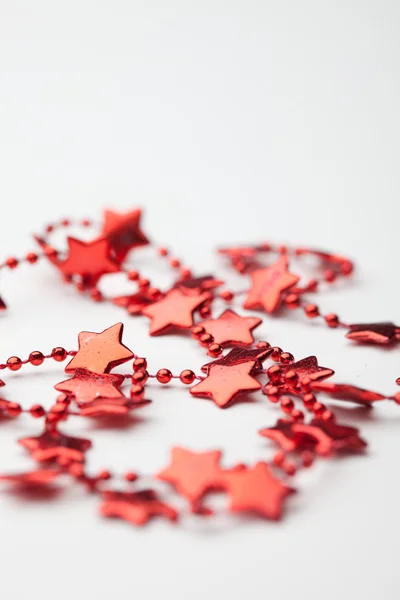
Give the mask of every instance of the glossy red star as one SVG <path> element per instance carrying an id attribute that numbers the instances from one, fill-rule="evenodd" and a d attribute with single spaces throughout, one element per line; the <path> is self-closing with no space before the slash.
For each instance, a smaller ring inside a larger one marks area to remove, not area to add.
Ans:
<path id="1" fill-rule="evenodd" d="M 178 280 L 174 285 L 173 288 L 177 288 L 184 292 L 188 294 L 192 294 L 197 295 L 202 293 L 206 291 L 210 291 L 222 285 L 224 282 L 215 278 L 211 275 L 204 275 L 206 276 L 192 277 Z"/>
<path id="2" fill-rule="evenodd" d="M 73 396 L 79 405 L 90 403 L 97 398 L 108 399 L 124 398 L 123 393 L 118 389 L 124 381 L 124 377 L 120 375 L 114 375 L 108 374 L 100 375 L 84 369 L 76 369 L 73 377 L 65 381 L 60 382 L 53 387 L 57 390 Z"/>
<path id="3" fill-rule="evenodd" d="M 391 322 L 380 322 L 382 323 L 356 324 L 349 325 L 349 331 L 346 335 L 347 338 L 356 341 L 368 343 L 383 344 L 388 344 L 396 340 L 400 339 L 400 328 Z"/>
<path id="4" fill-rule="evenodd" d="M 171 464 L 160 472 L 158 473 L 157 477 L 174 485 L 177 491 L 186 498 L 188 499 L 194 512 L 198 511 L 200 502 L 206 492 L 217 487 L 221 487 L 221 469 L 220 465 L 221 451 L 195 452 L 182 448 L 176 447 L 171 450 Z"/>
<path id="5" fill-rule="evenodd" d="M 280 305 L 282 300 L 282 293 L 288 290 L 299 281 L 299 277 L 293 274 L 288 271 L 288 260 L 286 256 L 282 256 L 281 258 L 269 267 L 255 270 L 250 273 L 251 281 L 251 288 L 244 304 L 244 308 L 249 309 L 257 309 L 262 308 L 268 313 L 274 313 Z"/>
<path id="6" fill-rule="evenodd" d="M 14 484 L 21 487 L 37 487 L 46 486 L 54 481 L 55 478 L 59 476 L 61 472 L 57 470 L 45 469 L 40 470 L 36 470 L 28 472 L 8 474 L 0 475 L 0 481 L 3 481 Z"/>
<path id="7" fill-rule="evenodd" d="M 312 450 L 315 443 L 309 436 L 293 431 L 293 422 L 282 419 L 279 419 L 274 427 L 265 428 L 259 431 L 260 435 L 272 440 L 286 452 L 293 452 L 297 450 Z"/>
<path id="8" fill-rule="evenodd" d="M 218 318 L 206 320 L 199 324 L 204 327 L 205 331 L 213 336 L 215 342 L 222 345 L 227 344 L 252 344 L 254 341 L 251 331 L 261 324 L 262 320 L 255 317 L 244 317 L 240 316 L 228 308 Z"/>
<path id="9" fill-rule="evenodd" d="M 106 274 L 118 272 L 121 268 L 110 255 L 110 245 L 107 239 L 102 238 L 89 242 L 85 242 L 68 236 L 69 253 L 66 260 L 62 262 L 56 263 L 58 267 L 65 276 L 69 276 L 80 275 L 83 284 L 87 287 L 94 287 L 102 276 Z"/>
<path id="10" fill-rule="evenodd" d="M 314 419 L 308 424 L 294 424 L 293 429 L 294 433 L 303 434 L 310 437 L 315 442 L 314 450 L 317 454 L 325 456 L 331 454 L 336 451 L 347 452 L 359 452 L 365 449 L 366 443 L 359 435 L 358 429 L 351 427 L 341 425 L 331 421 L 325 421 L 321 419 Z"/>
<path id="11" fill-rule="evenodd" d="M 258 462 L 254 467 L 238 470 L 225 475 L 224 479 L 230 500 L 230 504 L 229 509 L 234 512 L 254 512 L 266 518 L 276 520 L 280 519 L 282 515 L 283 503 L 287 496 L 295 491 L 286 485 L 272 475 L 268 465 L 264 462 Z"/>
<path id="12" fill-rule="evenodd" d="M 151 490 L 142 490 L 135 492 L 129 492 L 105 491 L 103 494 L 103 502 L 100 507 L 100 512 L 103 516 L 108 517 L 120 518 L 132 524 L 141 526 L 147 523 L 149 519 L 155 516 L 162 516 L 173 522 L 177 520 L 178 514 L 174 508 L 160 501 L 155 491 Z"/>
<path id="13" fill-rule="evenodd" d="M 336 399 L 353 402 L 362 405 L 371 405 L 373 402 L 385 400 L 386 398 L 384 395 L 355 386 L 346 384 L 338 384 L 327 382 L 314 382 L 311 386 L 313 390 L 322 392 Z"/>
<path id="14" fill-rule="evenodd" d="M 282 366 L 282 374 L 284 374 L 288 371 L 295 371 L 300 379 L 307 376 L 313 381 L 319 381 L 331 377 L 335 372 L 331 369 L 319 366 L 316 356 L 309 356 L 296 362 L 288 365 Z"/>
<path id="15" fill-rule="evenodd" d="M 208 291 L 198 295 L 188 295 L 178 289 L 173 289 L 167 293 L 165 297 L 159 301 L 149 306 L 145 307 L 142 311 L 143 314 L 151 318 L 150 335 L 155 335 L 162 334 L 171 327 L 188 328 L 192 327 L 194 323 L 193 318 L 194 311 L 202 306 L 211 297 Z"/>
<path id="16" fill-rule="evenodd" d="M 244 347 L 235 347 L 225 355 L 216 360 L 209 362 L 201 367 L 201 371 L 208 374 L 211 367 L 215 365 L 227 366 L 236 366 L 253 360 L 255 364 L 254 366 L 253 373 L 259 372 L 262 368 L 262 364 L 272 352 L 271 348 L 252 349 Z"/>
<path id="17" fill-rule="evenodd" d="M 85 453 L 92 445 L 91 440 L 66 435 L 55 429 L 47 429 L 40 435 L 35 437 L 19 439 L 19 443 L 29 451 L 34 459 L 40 462 L 45 461 L 55 460 L 83 462 L 85 458 Z"/>
<path id="18" fill-rule="evenodd" d="M 79 349 L 77 353 L 68 364 L 65 369 L 66 372 L 72 372 L 78 369 L 85 369 L 98 374 L 107 373 L 114 367 L 123 363 L 131 359 L 134 355 L 126 346 L 122 344 L 123 324 L 118 323 L 100 333 L 83 331 L 78 335 Z"/>
<path id="19" fill-rule="evenodd" d="M 119 213 L 112 210 L 106 210 L 104 214 L 105 220 L 102 229 L 102 234 L 108 239 L 115 254 L 116 258 L 119 263 L 123 262 L 126 256 L 132 249 L 149 244 L 149 240 L 140 229 L 141 209 L 135 209 L 127 213 Z"/>
<path id="20" fill-rule="evenodd" d="M 190 393 L 195 396 L 201 397 L 210 398 L 221 408 L 227 407 L 237 395 L 246 392 L 250 392 L 261 388 L 261 384 L 251 376 L 255 365 L 255 361 L 251 361 L 240 364 L 231 366 L 215 365 L 211 365 L 207 377 L 190 389 Z"/>

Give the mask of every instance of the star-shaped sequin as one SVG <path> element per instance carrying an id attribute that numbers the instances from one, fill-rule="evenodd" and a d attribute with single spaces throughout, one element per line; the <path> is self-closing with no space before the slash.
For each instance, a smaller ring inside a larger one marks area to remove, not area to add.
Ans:
<path id="1" fill-rule="evenodd" d="M 227 407 L 237 395 L 246 392 L 250 392 L 261 388 L 261 384 L 251 376 L 256 361 L 250 361 L 240 364 L 231 366 L 215 365 L 210 366 L 209 372 L 206 378 L 190 389 L 190 393 L 195 396 L 201 397 L 210 398 L 221 408 Z"/>
<path id="2" fill-rule="evenodd" d="M 188 295 L 178 289 L 173 289 L 167 293 L 164 298 L 147 307 L 143 308 L 142 313 L 151 318 L 150 335 L 157 335 L 163 333 L 171 327 L 188 328 L 192 327 L 194 323 L 193 318 L 194 311 L 202 306 L 211 297 L 209 291 L 198 295 Z"/>
<path id="3" fill-rule="evenodd" d="M 215 342 L 222 345 L 227 344 L 252 344 L 254 341 L 252 330 L 262 323 L 262 319 L 254 317 L 243 317 L 228 309 L 221 314 L 218 318 L 206 320 L 199 324 L 204 327 L 205 331 L 213 336 Z"/>
<path id="4" fill-rule="evenodd" d="M 171 450 L 171 462 L 169 466 L 158 473 L 157 477 L 174 485 L 177 491 L 186 498 L 188 499 L 194 512 L 198 512 L 200 501 L 208 490 L 217 488 L 221 486 L 221 469 L 220 465 L 221 451 L 195 452 L 182 448 L 176 447 Z"/>
<path id="5" fill-rule="evenodd" d="M 102 238 L 89 242 L 85 242 L 68 236 L 69 253 L 66 260 L 57 264 L 58 267 L 64 275 L 69 276 L 80 275 L 82 283 L 87 287 L 94 287 L 102 276 L 109 273 L 114 273 L 120 270 L 119 266 L 110 255 L 110 242 L 106 239 Z"/>
<path id="6" fill-rule="evenodd" d="M 100 333 L 83 331 L 78 335 L 79 349 L 77 353 L 68 364 L 65 369 L 66 372 L 72 372 L 78 369 L 85 369 L 99 374 L 108 373 L 112 368 L 125 362 L 131 359 L 134 355 L 126 346 L 121 343 L 123 330 L 123 323 L 118 323 Z"/>
<path id="7" fill-rule="evenodd" d="M 346 452 L 361 452 L 367 445 L 363 439 L 359 437 L 358 429 L 338 424 L 332 421 L 326 421 L 318 418 L 313 420 L 308 424 L 303 424 L 297 423 L 293 425 L 293 429 L 294 433 L 304 434 L 310 437 L 315 442 L 314 450 L 317 454 L 325 456 L 337 451 Z"/>
<path id="8" fill-rule="evenodd" d="M 105 220 L 102 229 L 102 234 L 108 239 L 115 254 L 117 260 L 120 264 L 132 249 L 149 244 L 149 240 L 140 229 L 141 209 L 135 209 L 127 213 L 119 213 L 112 210 L 105 210 L 104 216 Z"/>
<path id="9" fill-rule="evenodd" d="M 314 382 L 311 386 L 313 390 L 322 392 L 336 399 L 353 402 L 362 405 L 370 405 L 374 402 L 387 399 L 384 395 L 352 385 L 344 384 L 338 384 L 327 382 Z"/>
<path id="10" fill-rule="evenodd" d="M 349 325 L 349 331 L 346 335 L 347 338 L 355 341 L 379 344 L 388 344 L 396 340 L 400 339 L 400 328 L 391 322 L 382 322 L 380 323 L 358 324 Z"/>
<path id="11" fill-rule="evenodd" d="M 186 293 L 196 295 L 200 294 L 206 291 L 210 291 L 222 285 L 224 282 L 215 278 L 211 275 L 206 275 L 204 276 L 192 277 L 184 279 L 180 279 L 174 284 L 173 289 L 177 288 Z"/>
<path id="12" fill-rule="evenodd" d="M 280 519 L 282 515 L 283 503 L 287 496 L 294 492 L 293 489 L 283 484 L 280 480 L 273 476 L 267 464 L 263 462 L 258 462 L 254 467 L 238 470 L 225 475 L 224 479 L 230 500 L 230 504 L 229 509 L 234 512 L 254 512 L 266 518 L 276 520 Z"/>
<path id="13" fill-rule="evenodd" d="M 35 437 L 19 439 L 19 443 L 29 451 L 34 459 L 40 462 L 45 461 L 55 460 L 83 462 L 85 457 L 85 453 L 92 445 L 91 441 L 87 439 L 69 436 L 56 429 L 47 429 L 40 435 Z"/>
<path id="14" fill-rule="evenodd" d="M 269 313 L 273 313 L 280 305 L 282 298 L 282 293 L 288 290 L 299 281 L 299 277 L 293 274 L 288 271 L 288 260 L 286 256 L 282 256 L 281 258 L 269 267 L 255 270 L 250 273 L 251 281 L 251 288 L 244 304 L 244 308 L 249 309 L 257 309 L 262 308 Z"/>
<path id="15" fill-rule="evenodd" d="M 309 356 L 296 362 L 288 365 L 282 366 L 282 374 L 284 374 L 288 371 L 295 371 L 300 379 L 307 376 L 313 381 L 319 381 L 327 378 L 333 375 L 334 371 L 331 369 L 319 366 L 316 356 Z"/>
<path id="16" fill-rule="evenodd" d="M 254 366 L 253 373 L 259 372 L 262 368 L 262 364 L 272 352 L 271 348 L 252 349 L 244 347 L 235 347 L 225 355 L 219 358 L 206 364 L 201 367 L 202 372 L 208 374 L 211 367 L 215 365 L 228 366 L 236 366 L 253 360 L 255 364 Z"/>
<path id="17" fill-rule="evenodd" d="M 100 375 L 84 369 L 76 369 L 73 377 L 65 381 L 60 382 L 54 386 L 56 390 L 61 391 L 69 395 L 74 396 L 76 402 L 80 405 L 89 403 L 98 398 L 109 399 L 124 398 L 122 392 L 118 389 L 122 384 L 124 380 L 124 376 L 107 374 Z"/>
<path id="18" fill-rule="evenodd" d="M 108 517 L 120 518 L 134 525 L 144 525 L 151 518 L 155 516 L 162 516 L 173 522 L 177 520 L 178 514 L 174 508 L 160 501 L 155 491 L 151 490 L 143 490 L 135 492 L 129 492 L 107 491 L 103 492 L 103 502 L 100 507 L 100 512 L 103 516 Z"/>

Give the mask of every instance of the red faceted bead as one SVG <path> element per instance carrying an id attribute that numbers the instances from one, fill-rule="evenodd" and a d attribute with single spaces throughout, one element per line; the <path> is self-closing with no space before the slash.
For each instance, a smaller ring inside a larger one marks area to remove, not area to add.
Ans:
<path id="1" fill-rule="evenodd" d="M 172 374 L 170 370 L 165 368 L 161 368 L 163 369 L 158 370 L 156 374 L 156 377 L 159 382 L 163 384 L 166 384 L 170 382 L 172 378 Z"/>

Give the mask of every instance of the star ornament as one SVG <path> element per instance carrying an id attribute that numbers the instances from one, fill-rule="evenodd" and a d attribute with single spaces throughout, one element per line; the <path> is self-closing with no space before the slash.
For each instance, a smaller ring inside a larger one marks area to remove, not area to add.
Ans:
<path id="1" fill-rule="evenodd" d="M 288 260 L 286 256 L 282 256 L 281 258 L 269 267 L 254 270 L 250 273 L 251 281 L 251 288 L 244 304 L 244 308 L 249 309 L 257 309 L 262 308 L 268 313 L 274 313 L 280 305 L 282 300 L 282 294 L 296 284 L 300 278 L 288 271 Z"/>
<path id="2" fill-rule="evenodd" d="M 281 449 L 288 453 L 300 450 L 312 450 L 315 443 L 309 436 L 293 431 L 293 422 L 282 419 L 279 419 L 274 427 L 265 428 L 259 431 L 259 435 L 269 439 L 276 443 Z"/>
<path id="3" fill-rule="evenodd" d="M 359 342 L 379 344 L 388 344 L 400 339 L 400 328 L 391 322 L 380 322 L 382 323 L 358 324 L 353 324 L 349 326 L 349 331 L 346 335 L 347 338 Z"/>
<path id="4" fill-rule="evenodd" d="M 187 279 L 180 279 L 174 284 L 173 288 L 176 289 L 177 288 L 184 292 L 188 294 L 192 294 L 197 295 L 210 290 L 210 291 L 222 285 L 224 282 L 221 280 L 216 279 L 213 275 L 204 275 L 204 276 L 185 278 Z"/>
<path id="5" fill-rule="evenodd" d="M 120 267 L 110 255 L 110 245 L 107 239 L 102 238 L 89 242 L 85 242 L 71 237 L 67 238 L 69 248 L 68 255 L 66 260 L 57 264 L 58 267 L 65 276 L 69 276 L 80 275 L 85 287 L 94 287 L 103 275 L 120 271 Z"/>
<path id="6" fill-rule="evenodd" d="M 227 366 L 236 366 L 250 361 L 254 361 L 253 375 L 254 374 L 262 369 L 262 364 L 272 352 L 272 348 L 252 349 L 244 347 L 238 347 L 234 348 L 224 356 L 217 359 L 206 364 L 201 367 L 202 372 L 209 374 L 210 368 L 216 365 Z"/>
<path id="7" fill-rule="evenodd" d="M 304 377 L 309 377 L 313 381 L 320 381 L 327 378 L 331 377 L 334 373 L 333 369 L 326 368 L 318 365 L 318 362 L 316 356 L 309 356 L 294 363 L 288 365 L 282 366 L 282 375 L 289 371 L 295 371 L 299 377 L 300 381 Z"/>
<path id="8" fill-rule="evenodd" d="M 98 398 L 107 399 L 125 398 L 119 388 L 124 381 L 124 377 L 120 375 L 112 375 L 108 374 L 100 375 L 89 371 L 85 369 L 77 369 L 74 373 L 73 377 L 65 381 L 59 383 L 54 386 L 56 390 L 63 392 L 69 396 L 73 396 L 79 405 L 87 404 Z"/>
<path id="9" fill-rule="evenodd" d="M 171 483 L 181 495 L 185 497 L 191 504 L 193 512 L 197 512 L 202 498 L 209 490 L 221 487 L 221 477 L 222 471 L 220 465 L 221 455 L 221 451 L 195 452 L 179 447 L 174 447 L 171 453 L 171 462 L 169 466 L 158 473 L 157 477 L 162 480 Z"/>
<path id="10" fill-rule="evenodd" d="M 229 495 L 230 501 L 229 509 L 234 512 L 254 512 L 263 517 L 274 520 L 278 520 L 282 517 L 283 504 L 287 496 L 288 496 L 296 490 L 285 485 L 278 479 L 273 476 L 268 466 L 265 462 L 258 462 L 254 467 L 242 469 L 229 473 L 224 476 L 225 485 Z"/>
<path id="11" fill-rule="evenodd" d="M 103 492 L 103 501 L 100 507 L 100 512 L 102 516 L 109 517 L 120 518 L 134 525 L 142 526 L 148 522 L 153 516 L 162 516 L 174 523 L 178 518 L 178 513 L 174 508 L 162 502 L 159 498 L 155 491 L 149 489 L 135 492 L 129 492 L 107 491 Z"/>
<path id="12" fill-rule="evenodd" d="M 118 323 L 100 333 L 84 331 L 78 335 L 79 349 L 77 353 L 68 364 L 65 368 L 66 373 L 73 372 L 78 369 L 84 369 L 99 374 L 107 373 L 116 366 L 122 364 L 131 359 L 135 355 L 122 343 L 123 323 Z"/>
<path id="13" fill-rule="evenodd" d="M 215 342 L 222 345 L 231 344 L 251 344 L 255 341 L 251 331 L 261 324 L 262 319 L 253 317 L 244 317 L 240 316 L 233 311 L 229 309 L 221 314 L 218 318 L 206 320 L 199 324 L 204 327 L 205 331 L 213 336 Z"/>
<path id="14" fill-rule="evenodd" d="M 0 481 L 7 482 L 23 488 L 33 488 L 47 486 L 53 482 L 55 478 L 61 474 L 60 470 L 42 469 L 21 473 L 5 474 L 0 475 Z"/>
<path id="15" fill-rule="evenodd" d="M 261 385 L 252 375 L 253 370 L 256 363 L 254 360 L 231 366 L 215 365 L 210 366 L 208 375 L 199 383 L 190 389 L 190 393 L 197 397 L 211 398 L 220 408 L 226 408 L 240 393 L 254 391 L 261 388 Z"/>
<path id="16" fill-rule="evenodd" d="M 309 424 L 293 424 L 293 430 L 295 434 L 301 434 L 307 436 L 314 441 L 314 451 L 321 456 L 327 456 L 335 452 L 362 452 L 368 444 L 360 437 L 358 429 L 346 426 L 330 421 L 326 421 L 317 418 L 312 420 Z"/>
<path id="17" fill-rule="evenodd" d="M 163 333 L 171 327 L 186 328 L 192 327 L 194 323 L 193 316 L 194 311 L 198 309 L 207 301 L 212 297 L 208 291 L 198 295 L 188 295 L 178 289 L 171 289 L 163 299 L 143 308 L 142 314 L 151 318 L 150 335 L 158 335 Z"/>
<path id="18" fill-rule="evenodd" d="M 141 211 L 139 208 L 126 213 L 121 213 L 111 210 L 105 210 L 104 215 L 104 223 L 102 229 L 103 236 L 107 238 L 115 254 L 116 259 L 119 264 L 123 262 L 126 256 L 132 249 L 149 244 L 149 240 L 140 229 Z"/>
<path id="19" fill-rule="evenodd" d="M 70 461 L 83 462 L 85 458 L 85 452 L 92 447 L 92 443 L 90 440 L 66 435 L 55 429 L 46 429 L 41 435 L 29 438 L 21 438 L 18 442 L 30 452 L 32 458 L 40 462 L 49 461 Z"/>
<path id="20" fill-rule="evenodd" d="M 355 386 L 346 384 L 338 384 L 327 382 L 314 382 L 311 387 L 314 390 L 322 392 L 336 399 L 353 402 L 361 405 L 370 406 L 373 402 L 385 400 L 385 396 L 381 394 Z"/>

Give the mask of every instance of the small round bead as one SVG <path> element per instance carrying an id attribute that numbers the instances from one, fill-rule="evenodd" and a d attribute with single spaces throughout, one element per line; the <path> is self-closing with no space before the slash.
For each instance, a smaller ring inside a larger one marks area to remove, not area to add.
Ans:
<path id="1" fill-rule="evenodd" d="M 353 270 L 353 265 L 350 261 L 346 261 L 341 265 L 340 269 L 343 275 L 347 276 L 351 274 Z"/>
<path id="2" fill-rule="evenodd" d="M 55 361 L 60 362 L 64 361 L 67 356 L 67 351 L 62 347 L 54 347 L 51 353 L 51 356 Z"/>
<path id="3" fill-rule="evenodd" d="M 142 357 L 137 357 L 133 362 L 133 369 L 135 372 L 140 371 L 145 371 L 147 368 L 147 362 L 146 358 Z"/>
<path id="4" fill-rule="evenodd" d="M 5 364 L 0 364 L 0 370 L 3 370 L 7 368 L 7 365 Z"/>
<path id="5" fill-rule="evenodd" d="M 49 258 L 53 258 L 57 256 L 58 252 L 57 251 L 54 247 L 50 246 L 47 246 L 44 250 L 45 255 Z"/>
<path id="6" fill-rule="evenodd" d="M 42 352 L 38 351 L 34 351 L 32 352 L 31 352 L 28 359 L 31 364 L 35 366 L 38 366 L 42 364 L 44 360 L 44 356 Z"/>
<path id="7" fill-rule="evenodd" d="M 22 412 L 22 408 L 21 405 L 15 402 L 11 402 L 7 405 L 6 409 L 8 413 L 9 416 L 14 417 L 18 416 Z"/>
<path id="8" fill-rule="evenodd" d="M 197 326 L 192 327 L 191 332 L 193 338 L 198 339 L 199 339 L 202 334 L 205 333 L 205 329 L 204 327 L 200 325 L 195 325 Z"/>
<path id="9" fill-rule="evenodd" d="M 273 457 L 273 461 L 274 465 L 278 467 L 282 466 L 285 460 L 285 453 L 282 451 L 277 451 Z"/>
<path id="10" fill-rule="evenodd" d="M 76 284 L 75 285 L 77 290 L 82 293 L 86 290 L 86 286 L 84 281 L 83 280 L 76 282 Z"/>
<path id="11" fill-rule="evenodd" d="M 190 269 L 186 267 L 184 267 L 180 270 L 180 274 L 181 278 L 185 280 L 190 278 L 192 275 L 192 273 Z"/>
<path id="12" fill-rule="evenodd" d="M 31 264 L 32 264 L 36 263 L 38 259 L 38 255 L 36 253 L 32 252 L 28 253 L 27 253 L 25 257 L 25 260 Z"/>
<path id="13" fill-rule="evenodd" d="M 171 267 L 175 268 L 179 268 L 181 265 L 181 263 L 179 259 L 175 258 L 170 258 L 170 263 Z"/>
<path id="14" fill-rule="evenodd" d="M 333 421 L 335 420 L 335 416 L 333 412 L 329 410 L 326 410 L 322 413 L 321 418 L 325 421 Z"/>
<path id="15" fill-rule="evenodd" d="M 69 466 L 68 470 L 69 474 L 75 478 L 79 479 L 83 477 L 84 475 L 84 468 L 82 464 L 76 463 L 74 463 Z"/>
<path id="16" fill-rule="evenodd" d="M 208 355 L 214 358 L 218 357 L 221 353 L 222 353 L 223 349 L 221 345 L 217 343 L 212 343 L 208 348 L 208 352 L 207 350 Z"/>
<path id="17" fill-rule="evenodd" d="M 127 482 L 134 482 L 138 479 L 138 475 L 135 473 L 130 471 L 125 473 L 124 478 Z"/>
<path id="18" fill-rule="evenodd" d="M 91 221 L 88 219 L 83 219 L 82 222 L 82 226 L 87 227 L 89 227 L 91 225 Z"/>
<path id="19" fill-rule="evenodd" d="M 324 273 L 323 276 L 325 281 L 329 283 L 334 282 L 336 279 L 336 275 L 335 271 L 331 269 L 327 269 Z"/>
<path id="20" fill-rule="evenodd" d="M 282 398 L 281 403 L 280 405 L 283 412 L 290 415 L 294 408 L 294 404 L 293 400 L 287 397 L 283 397 L 285 398 Z"/>
<path id="21" fill-rule="evenodd" d="M 314 279 L 310 279 L 307 285 L 307 287 L 308 291 L 312 292 L 316 292 L 318 288 L 318 281 Z"/>
<path id="22" fill-rule="evenodd" d="M 134 386 L 133 384 L 130 390 L 130 396 L 133 401 L 139 401 L 143 399 L 145 391 L 143 386 L 139 384 L 135 384 Z"/>
<path id="23" fill-rule="evenodd" d="M 283 245 L 282 245 L 278 247 L 278 252 L 281 254 L 287 254 L 288 251 L 287 246 Z"/>
<path id="24" fill-rule="evenodd" d="M 297 409 L 296 409 L 292 411 L 291 416 L 294 422 L 303 422 L 304 420 L 304 413 L 301 411 Z"/>
<path id="25" fill-rule="evenodd" d="M 22 365 L 22 362 L 20 358 L 15 356 L 11 356 L 13 357 L 8 358 L 6 362 L 7 368 L 13 371 L 16 371 L 20 369 Z"/>
<path id="26" fill-rule="evenodd" d="M 288 370 L 284 375 L 285 382 L 289 384 L 289 385 L 293 385 L 297 384 L 298 380 L 298 374 L 293 370 Z"/>
<path id="27" fill-rule="evenodd" d="M 211 310 L 210 306 L 206 305 L 202 307 L 201 307 L 199 311 L 200 316 L 203 318 L 207 318 L 211 316 Z"/>
<path id="28" fill-rule="evenodd" d="M 147 295 L 150 299 L 155 301 L 161 298 L 162 296 L 162 291 L 157 288 L 153 287 L 149 287 L 147 290 Z"/>
<path id="29" fill-rule="evenodd" d="M 112 474 L 107 470 L 102 470 L 102 471 L 98 473 L 97 478 L 98 480 L 103 481 L 109 480 L 112 478 Z"/>
<path id="30" fill-rule="evenodd" d="M 195 379 L 195 374 L 192 370 L 186 369 L 181 372 L 179 378 L 182 383 L 187 385 L 192 383 Z"/>
<path id="31" fill-rule="evenodd" d="M 283 465 L 283 469 L 284 471 L 288 476 L 292 476 L 296 474 L 296 466 L 292 463 L 286 463 Z"/>
<path id="32" fill-rule="evenodd" d="M 140 384 L 142 385 L 146 383 L 149 377 L 147 370 L 141 370 L 133 373 L 132 378 L 132 383 Z"/>
<path id="33" fill-rule="evenodd" d="M 37 404 L 30 406 L 29 412 L 33 418 L 40 418 L 44 416 L 45 414 L 45 410 L 42 405 Z"/>
<path id="34" fill-rule="evenodd" d="M 293 310 L 299 307 L 300 303 L 300 298 L 298 294 L 293 293 L 289 294 L 288 294 L 285 300 L 286 305 L 289 309 L 293 309 Z"/>
<path id="35" fill-rule="evenodd" d="M 137 270 L 132 270 L 128 272 L 127 276 L 128 280 L 132 281 L 136 281 L 138 280 L 140 276 Z"/>
<path id="36" fill-rule="evenodd" d="M 315 304 L 307 304 L 306 306 L 305 304 L 304 310 L 307 317 L 312 318 L 319 316 L 319 309 L 317 305 Z"/>
<path id="37" fill-rule="evenodd" d="M 316 399 L 313 393 L 308 393 L 303 396 L 303 401 L 304 407 L 308 410 L 312 410 L 313 407 L 316 402 Z"/>
<path id="38" fill-rule="evenodd" d="M 280 365 L 274 365 L 270 367 L 269 367 L 267 371 L 268 376 L 272 382 L 277 382 L 281 379 L 282 369 L 278 366 Z"/>
<path id="39" fill-rule="evenodd" d="M 208 347 L 209 345 L 213 343 L 214 339 L 212 335 L 208 333 L 203 333 L 199 338 L 199 340 L 200 344 L 204 347 Z"/>
<path id="40" fill-rule="evenodd" d="M 19 263 L 19 261 L 14 257 L 10 257 L 6 259 L 5 264 L 11 269 L 13 269 L 17 267 Z"/>
<path id="41" fill-rule="evenodd" d="M 269 384 L 266 384 L 262 389 L 262 393 L 267 396 L 269 401 L 274 404 L 279 402 L 280 397 L 279 396 L 279 391 L 277 387 Z"/>
<path id="42" fill-rule="evenodd" d="M 269 252 L 271 249 L 271 244 L 269 243 L 263 242 L 260 246 L 261 250 L 265 252 Z"/>
<path id="43" fill-rule="evenodd" d="M 64 219 L 61 221 L 61 225 L 65 227 L 68 227 L 70 225 L 70 221 L 68 219 Z"/>
<path id="44" fill-rule="evenodd" d="M 140 278 L 137 283 L 138 283 L 138 287 L 142 290 L 145 290 L 149 288 L 150 287 L 150 283 L 149 279 L 145 278 Z"/>
<path id="45" fill-rule="evenodd" d="M 325 320 L 327 324 L 330 328 L 336 328 L 339 324 L 339 318 L 336 314 L 332 313 L 329 314 L 325 316 Z"/>
<path id="46" fill-rule="evenodd" d="M 319 402 L 315 402 L 312 408 L 312 410 L 315 416 L 317 417 L 321 417 L 322 415 L 326 410 L 326 409 L 325 405 Z"/>
<path id="47" fill-rule="evenodd" d="M 228 302 L 232 301 L 234 294 L 229 290 L 225 290 L 220 293 L 220 297 L 224 300 Z"/>
<path id="48" fill-rule="evenodd" d="M 301 386 L 304 391 L 309 392 L 311 388 L 312 381 L 310 377 L 309 376 L 305 376 L 301 378 L 300 382 Z"/>
<path id="49" fill-rule="evenodd" d="M 96 302 L 100 302 L 103 300 L 103 296 L 101 292 L 97 288 L 95 288 L 90 291 L 91 296 L 92 300 Z"/>
<path id="50" fill-rule="evenodd" d="M 166 384 L 170 382 L 172 377 L 172 374 L 170 370 L 165 368 L 164 368 L 157 370 L 156 376 L 157 380 L 162 384 Z"/>
<path id="51" fill-rule="evenodd" d="M 259 349 L 268 349 L 272 346 L 266 341 L 261 341 L 257 343 L 256 347 Z"/>
<path id="52" fill-rule="evenodd" d="M 160 247 L 158 250 L 159 255 L 164 257 L 168 255 L 168 250 L 164 247 Z"/>
<path id="53" fill-rule="evenodd" d="M 52 233 L 54 229 L 54 226 L 50 224 L 51 225 L 47 225 L 45 230 L 47 234 L 48 233 Z"/>
<path id="54" fill-rule="evenodd" d="M 280 363 L 284 365 L 286 365 L 290 364 L 294 362 L 294 357 L 291 353 L 287 352 L 283 352 L 281 355 L 280 359 Z"/>
<path id="55" fill-rule="evenodd" d="M 314 457 L 312 453 L 308 451 L 304 451 L 301 456 L 303 466 L 306 468 L 310 467 L 313 463 L 314 459 Z"/>
<path id="56" fill-rule="evenodd" d="M 282 353 L 282 349 L 279 347 L 273 347 L 272 350 L 270 357 L 274 362 L 279 362 Z"/>

